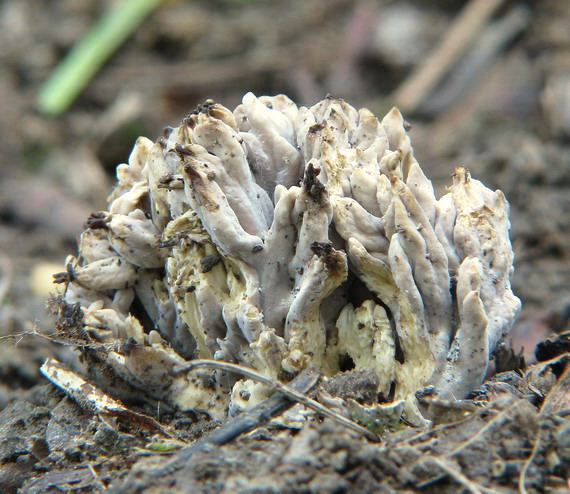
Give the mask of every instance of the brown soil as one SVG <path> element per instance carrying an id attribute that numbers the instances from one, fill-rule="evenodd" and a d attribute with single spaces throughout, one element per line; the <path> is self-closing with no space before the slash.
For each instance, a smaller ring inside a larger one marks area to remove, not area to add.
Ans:
<path id="1" fill-rule="evenodd" d="M 37 113 L 35 102 L 36 93 L 64 52 L 83 35 L 110 2 L 59 0 L 5 0 L 0 8 L 0 134 L 0 324 L 0 434 L 0 492 L 92 492 L 108 488 L 113 492 L 456 492 L 517 491 L 523 470 L 527 492 L 562 492 L 569 488 L 568 397 L 562 390 L 566 360 L 494 378 L 460 411 L 447 404 L 430 404 L 434 427 L 423 432 L 403 426 L 376 445 L 334 424 L 316 419 L 300 431 L 266 426 L 229 444 L 200 450 L 185 467 L 161 478 L 152 476 L 150 467 L 165 460 L 162 455 L 145 450 L 156 431 L 133 427 L 84 409 L 43 379 L 38 369 L 50 355 L 81 371 L 75 351 L 39 336 L 22 336 L 36 330 L 49 334 L 55 322 L 44 310 L 47 289 L 37 274 L 48 261 L 62 267 L 66 254 L 75 252 L 76 238 L 89 214 L 102 208 L 112 185 L 116 163 L 124 162 L 137 135 L 157 137 L 165 125 L 175 125 L 198 104 L 210 97 L 232 108 L 249 89 L 257 94 L 285 93 L 300 104 L 312 104 L 329 93 L 382 115 L 394 103 L 401 85 L 449 29 L 465 2 L 446 0 L 422 2 L 379 2 L 339 0 L 226 0 L 165 3 L 107 63 L 66 114 L 53 120 Z M 490 22 L 502 22 L 516 9 L 522 9 L 522 27 L 498 46 L 490 30 L 481 29 L 465 60 L 481 64 L 475 73 L 465 77 L 461 63 L 455 64 L 415 110 L 406 113 L 417 158 L 441 192 L 455 166 L 464 165 L 488 186 L 503 189 L 511 205 L 512 237 L 516 260 L 513 289 L 523 302 L 523 311 L 511 334 L 514 349 L 533 362 L 536 342 L 567 329 L 570 315 L 570 115 L 568 93 L 555 88 L 570 85 L 570 6 L 563 0 L 537 2 L 505 1 Z M 215 426 L 199 414 L 188 417 L 141 408 L 167 426 L 180 441 L 187 442 Z M 552 359 L 569 349 L 559 342 L 556 350 L 540 359 Z"/>

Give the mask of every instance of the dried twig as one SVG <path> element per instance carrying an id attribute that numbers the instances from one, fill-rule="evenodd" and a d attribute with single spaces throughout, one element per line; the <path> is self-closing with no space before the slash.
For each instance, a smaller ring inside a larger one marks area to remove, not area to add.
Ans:
<path id="1" fill-rule="evenodd" d="M 530 466 L 534 460 L 538 452 L 539 448 L 541 444 L 540 435 L 540 431 L 539 431 L 534 444 L 531 454 L 525 462 L 522 468 L 520 473 L 518 486 L 520 494 L 528 494 L 525 486 L 526 482 L 526 475 Z"/>
<path id="2" fill-rule="evenodd" d="M 425 458 L 424 463 L 432 463 L 440 468 L 448 475 L 471 492 L 472 494 L 495 493 L 496 491 L 484 487 L 472 481 L 459 470 L 455 468 L 447 461 L 438 457 L 432 456 Z"/>
<path id="3" fill-rule="evenodd" d="M 570 413 L 570 362 L 568 362 L 565 369 L 547 395 L 541 406 L 540 411 L 541 416 L 548 414 L 559 412 L 566 413 Z M 567 359 L 570 359 L 570 354 L 567 353 L 549 362 L 563 362 Z"/>
<path id="4" fill-rule="evenodd" d="M 87 466 L 93 477 L 100 486 L 103 491 L 106 491 L 107 489 L 101 478 L 98 474 L 91 462 L 87 461 Z"/>
<path id="5" fill-rule="evenodd" d="M 333 411 L 294 388 L 262 375 L 255 370 L 231 363 L 219 361 L 202 359 L 204 360 L 194 360 L 173 370 L 175 374 L 201 367 L 213 367 L 232 372 L 238 373 L 254 380 L 259 381 L 291 399 L 300 403 L 322 415 L 331 419 L 363 435 L 369 439 L 375 441 L 379 441 L 379 437 L 367 429 L 361 426 L 349 419 Z"/>
<path id="6" fill-rule="evenodd" d="M 465 51 L 467 47 L 471 44 L 488 20 L 504 1 L 502 0 L 471 0 L 454 22 L 439 45 L 395 92 L 392 97 L 396 105 L 403 111 L 412 112 L 418 108 L 443 76 L 455 63 Z"/>
<path id="7" fill-rule="evenodd" d="M 436 114 L 444 110 L 458 100 L 467 88 L 471 87 L 475 81 L 482 77 L 505 47 L 509 43 L 527 27 L 532 20 L 530 10 L 526 7 L 518 5 L 510 10 L 503 18 L 490 24 L 483 31 L 475 44 L 457 65 L 447 81 L 438 88 L 421 107 L 422 111 L 432 114 Z"/>
<path id="8" fill-rule="evenodd" d="M 182 467 L 194 453 L 202 450 L 209 445 L 218 445 L 225 444 L 239 435 L 252 430 L 291 407 L 294 403 L 290 397 L 280 391 L 254 408 L 232 419 L 208 435 L 175 453 L 173 458 L 151 471 L 150 476 L 159 477 L 172 472 Z M 316 384 L 321 374 L 314 369 L 307 369 L 293 379 L 287 389 L 296 393 L 302 393 L 310 391 Z M 218 363 L 227 364 L 219 368 L 230 369 L 235 373 L 234 365 L 222 362 Z"/>
<path id="9" fill-rule="evenodd" d="M 473 436 L 468 440 L 462 443 L 455 449 L 445 454 L 446 457 L 450 457 L 454 456 L 473 443 L 478 440 L 491 429 L 497 425 L 501 424 L 504 419 L 516 408 L 523 402 L 526 400 L 521 399 L 515 401 L 502 411 L 494 417 L 483 427 Z"/>
<path id="10" fill-rule="evenodd" d="M 0 255 L 0 273 L 1 271 L 0 280 L 0 303 L 7 295 L 11 284 L 13 279 L 13 268 L 12 263 L 8 257 L 4 255 Z"/>
<path id="11" fill-rule="evenodd" d="M 407 438 L 400 440 L 397 443 L 387 444 L 379 451 L 386 451 L 399 448 L 411 446 L 416 448 L 423 443 L 415 444 L 418 441 L 427 436 L 428 437 L 444 430 L 457 427 L 471 421 L 489 411 L 490 405 L 473 412 L 466 417 L 460 420 L 454 422 L 441 424 L 427 430 L 424 430 Z"/>
<path id="12" fill-rule="evenodd" d="M 377 4 L 365 2 L 367 3 L 357 3 L 349 16 L 342 41 L 339 44 L 338 56 L 328 80 L 328 86 L 333 94 L 341 94 L 346 93 L 357 86 L 359 81 L 357 66 L 358 61 L 365 49 L 372 32 L 375 29 L 378 12 Z"/>
<path id="13" fill-rule="evenodd" d="M 562 410 L 570 410 L 570 366 L 568 366 L 559 378 L 546 397 L 540 409 L 540 416 L 542 416 Z M 526 494 L 527 491 L 525 486 L 526 482 L 526 476 L 529 469 L 536 457 L 540 448 L 541 444 L 540 430 L 539 430 L 531 453 L 525 462 L 519 476 L 519 492 Z"/>

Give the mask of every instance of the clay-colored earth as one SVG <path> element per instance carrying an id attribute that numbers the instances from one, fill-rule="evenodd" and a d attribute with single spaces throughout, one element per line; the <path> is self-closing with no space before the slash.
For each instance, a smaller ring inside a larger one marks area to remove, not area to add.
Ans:
<path id="1" fill-rule="evenodd" d="M 535 362 L 535 346 L 539 341 L 567 330 L 570 310 L 570 9 L 566 1 L 503 2 L 458 60 L 412 110 L 407 111 L 397 91 L 451 29 L 464 4 L 485 4 L 477 1 L 222 0 L 164 2 L 104 66 L 68 111 L 58 118 L 43 117 L 36 108 L 36 93 L 67 49 L 84 35 L 111 2 L 59 0 L 4 0 L 0 10 L 0 386 L 0 492 L 442 492 L 567 492 L 570 487 L 570 408 L 567 339 L 539 347 L 537 366 L 494 376 L 464 404 L 425 403 L 434 428 L 423 431 L 404 426 L 386 434 L 381 443 L 373 443 L 329 421 L 316 418 L 301 430 L 265 425 L 222 446 L 205 446 L 180 468 L 163 475 L 152 474 L 182 444 L 206 435 L 217 426 L 200 413 L 185 415 L 162 409 L 139 409 L 136 402 L 125 406 L 153 416 L 175 439 L 173 451 L 158 452 L 161 434 L 151 428 L 86 409 L 42 378 L 38 368 L 51 356 L 82 373 L 75 349 L 49 341 L 56 320 L 45 311 L 46 297 L 52 289 L 49 273 L 62 270 L 66 254 L 75 252 L 76 239 L 90 213 L 102 209 L 113 184 L 115 165 L 125 161 L 138 134 L 155 139 L 165 125 L 175 125 L 207 97 L 233 108 L 250 89 L 257 94 L 285 93 L 298 103 L 311 105 L 329 93 L 381 115 L 398 101 L 409 123 L 416 156 L 441 193 L 456 165 L 465 166 L 488 186 L 502 189 L 511 203 L 512 239 L 517 263 L 512 285 L 524 308 L 510 336 L 515 353 L 522 350 L 528 364 Z M 511 370 L 521 360 L 497 358 L 497 370 Z"/>

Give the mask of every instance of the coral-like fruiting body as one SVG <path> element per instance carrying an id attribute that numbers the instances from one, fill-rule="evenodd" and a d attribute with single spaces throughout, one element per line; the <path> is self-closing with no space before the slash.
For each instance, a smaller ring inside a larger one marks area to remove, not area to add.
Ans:
<path id="1" fill-rule="evenodd" d="M 241 363 L 276 379 L 287 379 L 311 364 L 329 375 L 339 372 L 342 362 L 352 361 L 356 368 L 372 368 L 378 376 L 379 391 L 403 402 L 409 417 L 417 416 L 414 393 L 431 384 L 441 394 L 462 398 L 483 381 L 491 352 L 509 330 L 521 306 L 510 287 L 513 258 L 509 237 L 508 204 L 500 191 L 492 192 L 462 168 L 456 168 L 451 186 L 440 200 L 414 157 L 401 113 L 394 108 L 380 122 L 368 109 L 356 110 L 342 100 L 327 98 L 311 108 L 298 107 L 284 95 L 257 98 L 249 92 L 234 112 L 208 101 L 175 128 L 168 128 L 155 143 L 140 137 L 127 163 L 117 167 L 118 185 L 109 200 L 109 210 L 98 214 L 81 237 L 78 258 L 68 259 L 70 285 L 65 296 L 69 302 L 79 301 L 84 310 L 85 327 L 94 340 L 111 343 L 130 340 L 127 352 L 121 345 L 110 346 L 106 362 L 125 380 L 149 394 L 183 408 L 203 408 L 216 417 L 256 402 L 267 394 L 264 387 L 226 375 L 172 376 L 171 369 L 191 358 L 211 358 Z"/>

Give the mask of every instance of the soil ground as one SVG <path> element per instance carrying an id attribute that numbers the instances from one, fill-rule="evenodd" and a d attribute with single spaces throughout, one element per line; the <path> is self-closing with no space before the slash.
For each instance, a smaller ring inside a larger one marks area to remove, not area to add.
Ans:
<path id="1" fill-rule="evenodd" d="M 80 406 L 41 377 L 39 367 L 50 356 L 81 370 L 75 351 L 28 332 L 51 333 L 55 320 L 44 310 L 52 273 L 63 270 L 65 255 L 75 252 L 76 239 L 90 213 L 102 209 L 113 184 L 115 165 L 125 161 L 138 134 L 156 139 L 165 125 L 175 125 L 207 97 L 233 108 L 247 90 L 259 94 L 285 93 L 300 104 L 311 105 L 328 93 L 381 115 L 397 102 L 409 122 L 416 156 L 441 193 L 456 165 L 465 166 L 489 187 L 503 189 L 511 205 L 512 237 L 517 263 L 512 285 L 524 308 L 511 334 L 513 348 L 533 364 L 536 343 L 567 329 L 570 316 L 570 48 L 570 5 L 562 0 L 503 2 L 457 62 L 435 60 L 431 65 L 446 64 L 443 77 L 413 106 L 399 96 L 407 78 L 423 65 L 453 25 L 466 2 L 447 0 L 421 2 L 325 0 L 230 0 L 165 2 L 104 66 L 69 110 L 56 119 L 37 112 L 36 93 L 61 57 L 113 2 L 58 0 L 4 0 L 0 10 L 0 338 L 0 492 L 91 492 L 107 489 L 116 492 L 458 492 L 515 492 L 522 486 L 529 492 L 563 492 L 568 486 L 569 441 L 567 377 L 563 343 L 539 360 L 560 360 L 493 378 L 457 412 L 451 404 L 426 404 L 435 427 L 422 431 L 405 427 L 387 434 L 382 443 L 374 444 L 327 421 L 314 420 L 300 431 L 267 426 L 228 444 L 199 451 L 185 467 L 161 478 L 146 473 L 166 455 L 147 450 L 157 431 L 106 419 Z M 203 419 L 147 410 L 184 443 L 199 437 L 215 426 Z"/>

